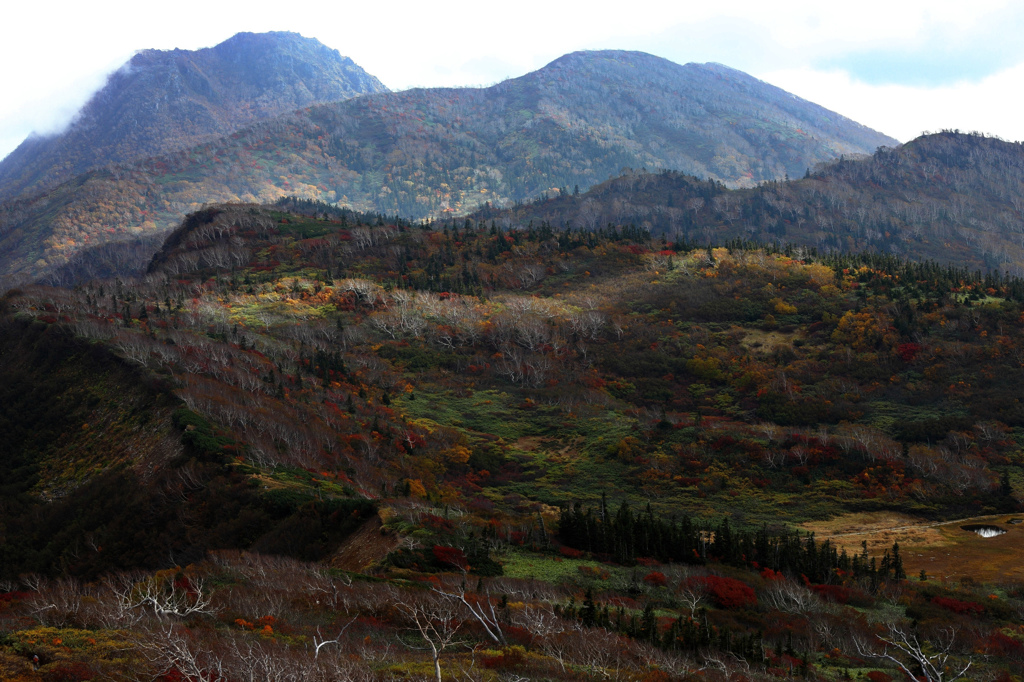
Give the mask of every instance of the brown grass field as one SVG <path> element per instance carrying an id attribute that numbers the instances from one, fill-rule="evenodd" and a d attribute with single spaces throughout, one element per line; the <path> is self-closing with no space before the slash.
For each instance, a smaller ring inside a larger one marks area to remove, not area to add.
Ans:
<path id="1" fill-rule="evenodd" d="M 827 521 L 801 524 L 804 531 L 814 531 L 819 542 L 828 539 L 849 553 L 862 552 L 862 542 L 867 541 L 870 556 L 880 556 L 895 543 L 899 542 L 907 575 L 914 578 L 923 568 L 930 578 L 954 581 L 970 578 L 978 582 L 997 583 L 1024 580 L 1024 524 L 1015 525 L 1007 522 L 1015 516 L 1007 515 L 976 517 L 937 524 L 909 516 L 893 513 L 860 513 L 841 516 Z M 960 526 L 981 523 L 995 525 L 1007 532 L 1003 535 L 985 539 L 973 532 L 963 530 Z"/>

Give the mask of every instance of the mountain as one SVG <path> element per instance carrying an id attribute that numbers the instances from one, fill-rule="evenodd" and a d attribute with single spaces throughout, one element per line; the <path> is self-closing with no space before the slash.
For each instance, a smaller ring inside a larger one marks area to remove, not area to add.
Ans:
<path id="1" fill-rule="evenodd" d="M 0 199 L 45 189 L 91 169 L 188 148 L 231 132 L 253 122 L 315 104 L 347 99 L 362 94 L 384 92 L 388 89 L 352 61 L 314 39 L 285 31 L 260 34 L 240 33 L 214 47 L 197 50 L 142 50 L 111 76 L 103 88 L 91 98 L 64 132 L 49 136 L 31 136 L 0 163 Z"/>
<path id="2" fill-rule="evenodd" d="M 742 73 L 719 65 L 679 64 L 638 52 L 603 51 L 568 54 L 537 71 L 488 88 L 420 89 L 362 97 L 281 116 L 186 151 L 80 176 L 45 195 L 10 203 L 0 211 L 0 271 L 37 277 L 85 246 L 154 229 L 170 230 L 184 215 L 208 202 L 268 202 L 291 195 L 412 218 L 465 213 L 483 204 L 510 205 L 554 188 L 588 187 L 620 172 L 623 167 L 680 169 L 739 187 L 804 172 L 808 167 L 844 154 L 863 154 L 896 141 Z"/>
<path id="3" fill-rule="evenodd" d="M 527 225 L 532 221 L 591 230 L 609 224 L 631 224 L 692 243 L 722 243 L 731 239 L 751 239 L 764 243 L 787 243 L 815 248 L 822 252 L 867 250 L 985 270 L 1024 274 L 1024 145 L 975 134 L 946 132 L 923 136 L 897 148 L 882 148 L 869 158 L 843 159 L 820 165 L 802 179 L 765 183 L 755 188 L 734 190 L 681 173 L 627 173 L 577 196 L 557 197 L 508 209 L 483 209 L 472 217 L 505 225 Z"/>

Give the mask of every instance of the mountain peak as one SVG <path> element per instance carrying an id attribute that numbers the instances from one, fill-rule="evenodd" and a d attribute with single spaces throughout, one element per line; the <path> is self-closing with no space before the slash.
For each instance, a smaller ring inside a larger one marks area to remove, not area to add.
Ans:
<path id="1" fill-rule="evenodd" d="M 240 32 L 210 49 L 226 58 L 258 58 L 269 53 L 279 53 L 296 55 L 318 56 L 325 59 L 333 59 L 342 64 L 355 64 L 350 58 L 342 55 L 339 50 L 325 45 L 315 38 L 303 36 L 299 33 L 283 31 L 260 33 Z"/>
<path id="2" fill-rule="evenodd" d="M 568 53 L 548 63 L 541 71 L 552 69 L 586 67 L 593 68 L 611 64 L 634 66 L 648 66 L 658 64 L 669 65 L 679 68 L 683 67 L 667 59 L 640 51 L 636 51 L 612 49 L 601 49 L 599 50 L 581 50 Z"/>
<path id="3" fill-rule="evenodd" d="M 230 133 L 249 123 L 316 104 L 333 102 L 368 93 L 387 92 L 387 87 L 338 51 L 317 41 L 292 32 L 239 33 L 213 47 L 194 50 L 142 50 L 111 76 L 103 88 L 89 100 L 66 131 L 54 136 L 32 136 L 0 163 L 0 199 L 42 189 L 90 169 L 184 149 Z"/>

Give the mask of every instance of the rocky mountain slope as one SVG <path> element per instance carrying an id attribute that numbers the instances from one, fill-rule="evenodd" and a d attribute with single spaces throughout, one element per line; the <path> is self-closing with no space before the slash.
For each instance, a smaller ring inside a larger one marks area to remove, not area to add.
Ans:
<path id="1" fill-rule="evenodd" d="M 40 190 L 94 168 L 183 149 L 228 134 L 247 124 L 314 104 L 343 100 L 361 94 L 387 91 L 380 81 L 338 52 L 314 39 L 283 31 L 262 34 L 240 33 L 214 47 L 197 50 L 142 50 L 110 77 L 106 85 L 92 97 L 65 131 L 56 135 L 30 137 L 0 163 L 0 199 Z"/>

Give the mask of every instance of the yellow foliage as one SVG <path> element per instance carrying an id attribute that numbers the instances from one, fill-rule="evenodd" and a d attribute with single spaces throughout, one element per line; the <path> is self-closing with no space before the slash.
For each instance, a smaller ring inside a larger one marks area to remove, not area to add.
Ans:
<path id="1" fill-rule="evenodd" d="M 867 351 L 875 348 L 882 339 L 883 333 L 876 317 L 869 313 L 856 313 L 848 310 L 839 321 L 836 329 L 832 335 L 832 342 L 846 344 L 859 351 Z"/>
<path id="2" fill-rule="evenodd" d="M 814 285 L 819 287 L 834 286 L 835 278 L 835 272 L 829 267 L 819 263 L 812 263 L 805 266 L 804 270 Z"/>
<path id="3" fill-rule="evenodd" d="M 426 497 L 426 491 L 425 487 L 420 479 L 406 479 L 409 484 L 410 495 L 411 497 L 424 498 Z"/>
<path id="4" fill-rule="evenodd" d="M 409 424 L 423 429 L 428 434 L 433 434 L 440 426 L 436 421 L 426 418 L 421 418 L 417 419 L 409 420 Z"/>
<path id="5" fill-rule="evenodd" d="M 444 452 L 445 458 L 450 462 L 460 464 L 465 464 L 469 459 L 471 455 L 470 449 L 462 445 L 455 445 Z"/>
<path id="6" fill-rule="evenodd" d="M 774 298 L 769 302 L 773 304 L 775 313 L 788 315 L 797 314 L 797 307 L 788 303 L 780 298 Z"/>
<path id="7" fill-rule="evenodd" d="M 612 453 L 621 460 L 627 462 L 631 462 L 643 454 L 643 449 L 640 441 L 636 438 L 628 435 L 611 448 Z"/>
<path id="8" fill-rule="evenodd" d="M 839 295 L 840 291 L 838 287 L 833 284 L 827 284 L 820 288 L 819 292 L 822 296 L 831 298 Z"/>
<path id="9" fill-rule="evenodd" d="M 19 647 L 31 649 L 53 661 L 86 660 L 96 663 L 124 662 L 133 657 L 125 655 L 134 649 L 134 640 L 136 635 L 126 631 L 116 630 L 84 630 L 68 628 L 38 627 L 9 634 L 10 641 Z"/>

